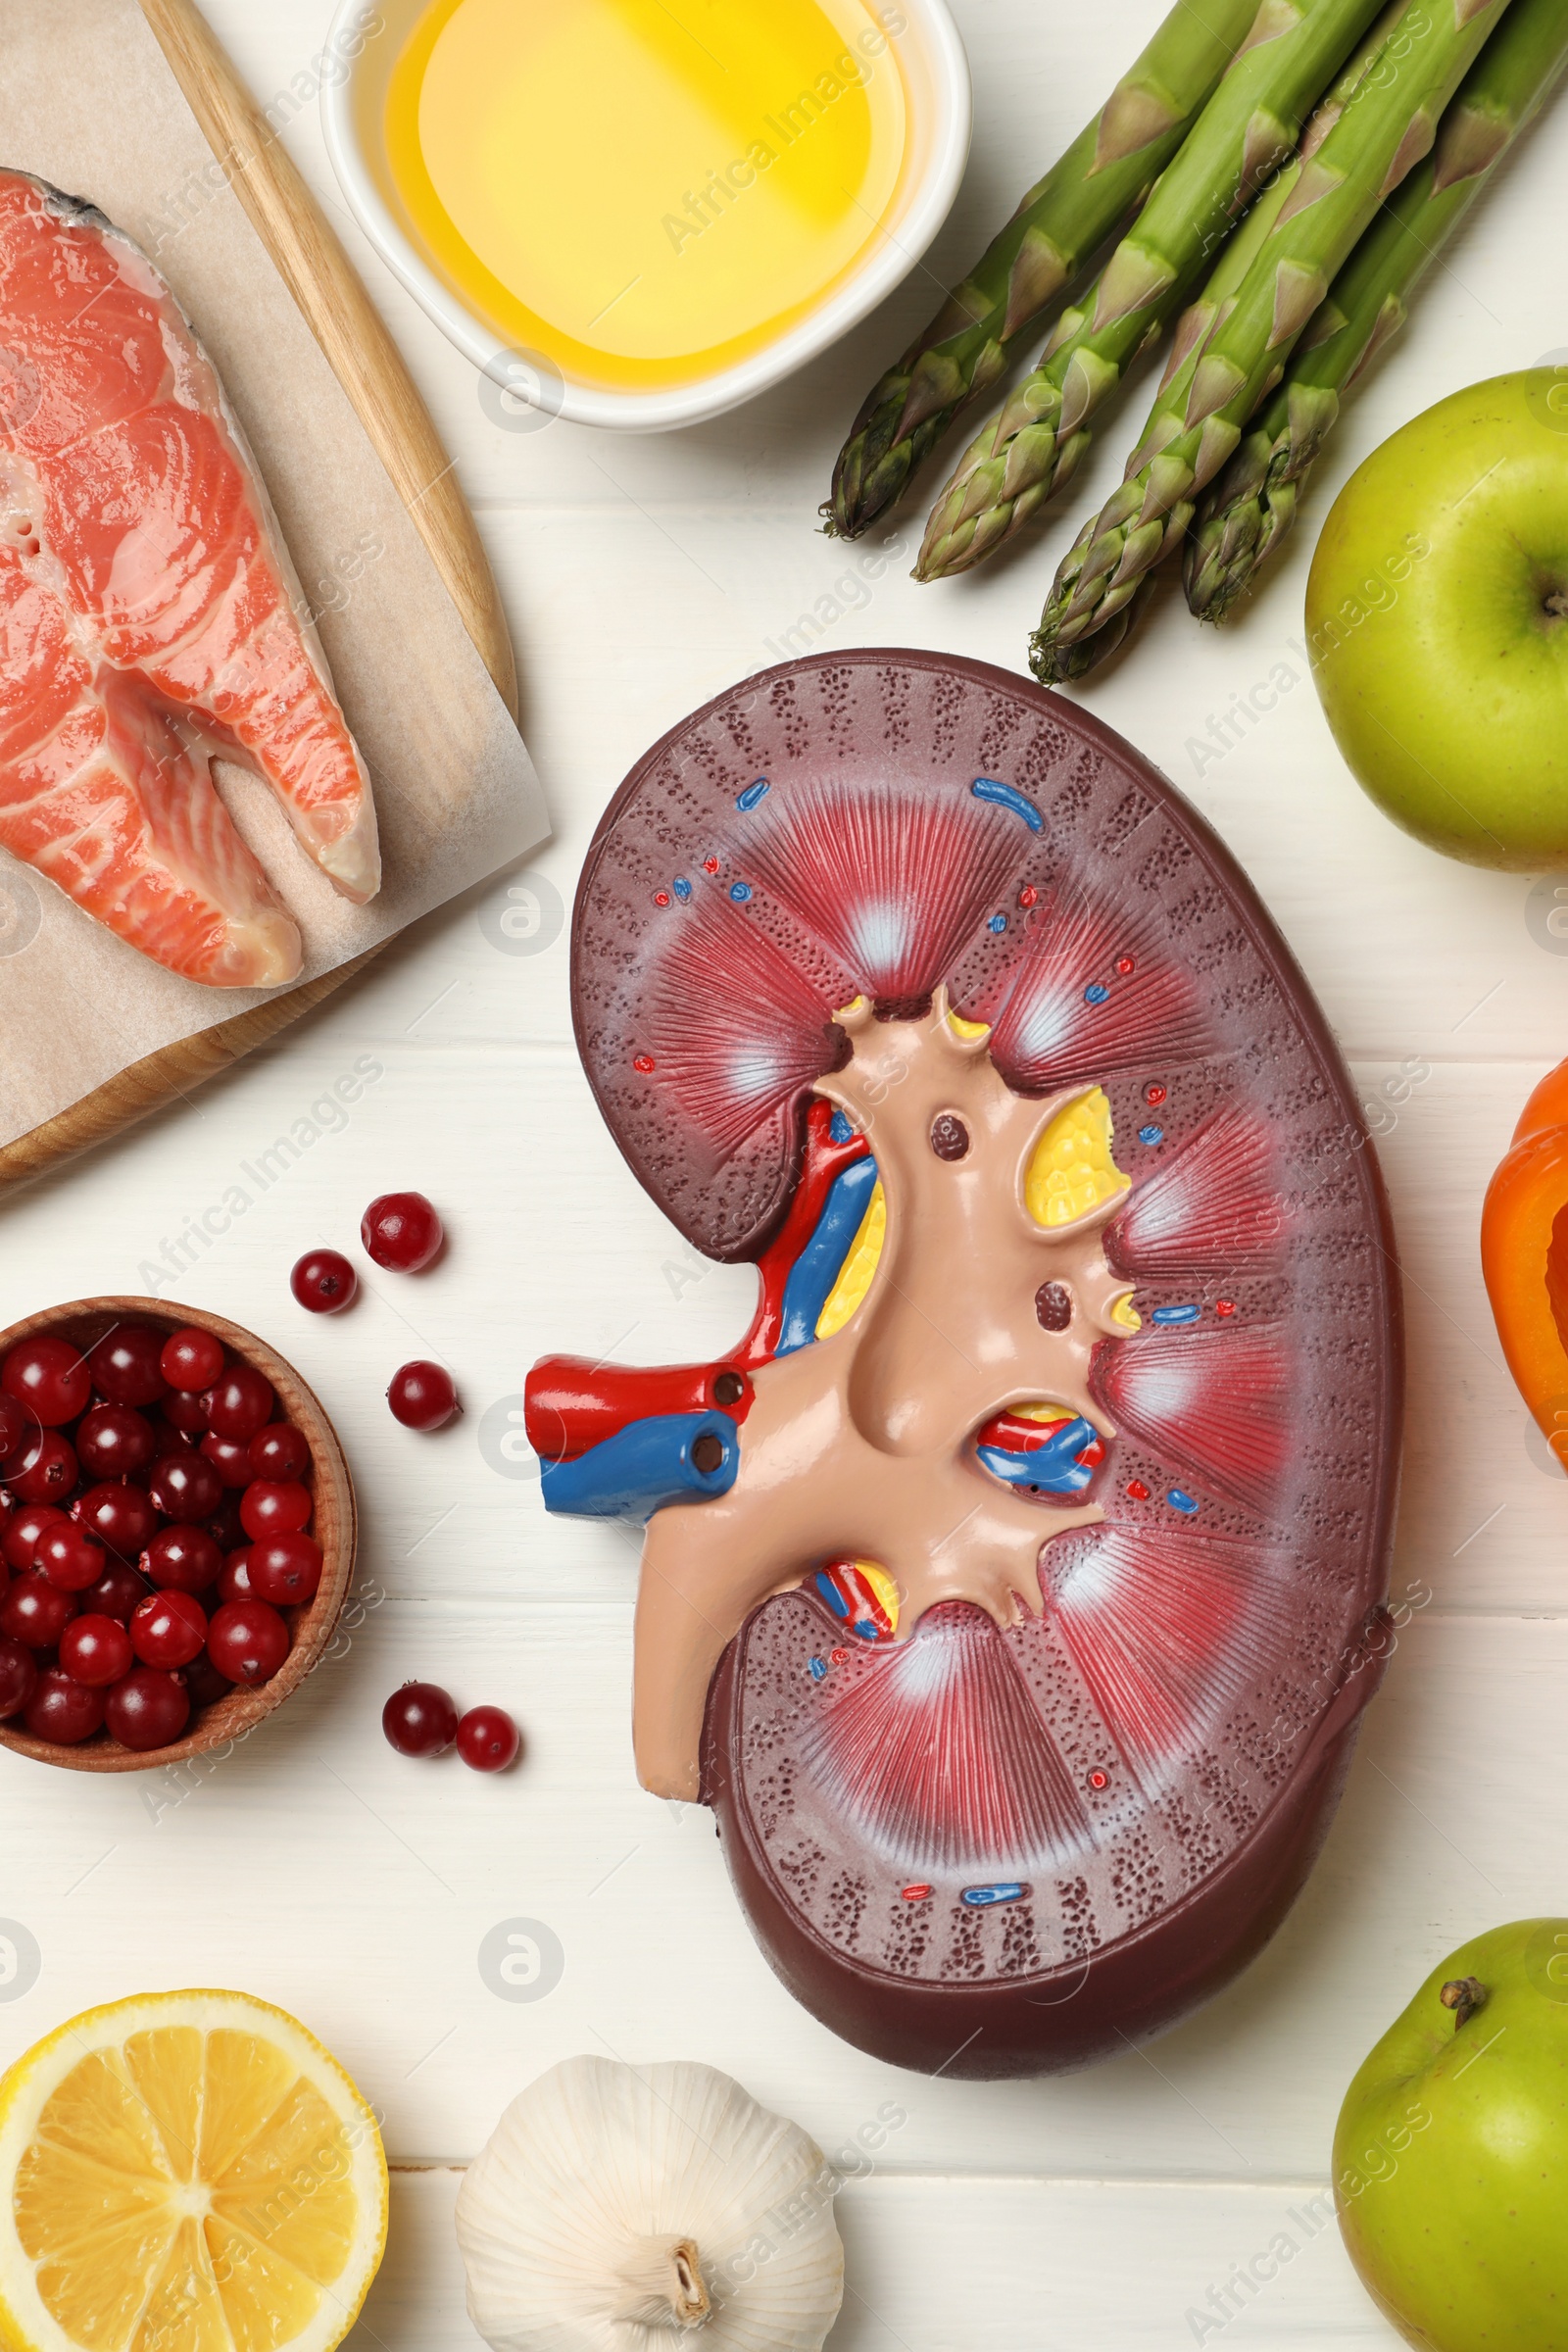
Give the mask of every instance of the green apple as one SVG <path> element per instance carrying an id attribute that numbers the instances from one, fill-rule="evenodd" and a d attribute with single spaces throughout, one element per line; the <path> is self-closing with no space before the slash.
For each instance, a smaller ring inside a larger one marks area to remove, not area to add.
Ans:
<path id="1" fill-rule="evenodd" d="M 1378 449 L 1347 483 L 1324 523 L 1307 585 L 1307 630 L 1316 682 L 1335 740 L 1361 785 L 1393 820 L 1441 852 L 1484 865 L 1536 871 L 1568 863 L 1568 373 L 1543 368 L 1500 377 L 1458 393 L 1416 417 Z"/>
<path id="2" fill-rule="evenodd" d="M 1343 2237 L 1361 2278 L 1382 2310 L 1410 2342 L 1433 2352 L 1564 2352 L 1568 2345 L 1568 1919 L 1537 1919 L 1497 1928 L 1450 1953 L 1369 2055 L 1348 2087 L 1335 2134 L 1334 2184 Z"/>

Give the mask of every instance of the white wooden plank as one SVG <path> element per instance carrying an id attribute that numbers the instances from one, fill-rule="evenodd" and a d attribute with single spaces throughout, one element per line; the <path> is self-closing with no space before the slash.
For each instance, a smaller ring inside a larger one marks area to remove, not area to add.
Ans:
<path id="1" fill-rule="evenodd" d="M 846 2181 L 834 2208 L 846 2254 L 846 2296 L 827 2352 L 975 2352 L 975 2348 L 1114 2344 L 1147 2352 L 1190 2352 L 1194 2343 L 1267 2346 L 1270 2352 L 1387 2352 L 1400 2341 L 1366 2297 L 1342 2248 L 1323 2179 L 1202 2185 L 962 2176 L 914 2180 L 890 2169 Z M 461 2172 L 445 2170 L 395 2177 L 388 2255 L 351 2344 L 359 2352 L 447 2352 L 455 2342 L 478 2342 L 463 2319 L 464 2273 L 451 2220 Z"/>

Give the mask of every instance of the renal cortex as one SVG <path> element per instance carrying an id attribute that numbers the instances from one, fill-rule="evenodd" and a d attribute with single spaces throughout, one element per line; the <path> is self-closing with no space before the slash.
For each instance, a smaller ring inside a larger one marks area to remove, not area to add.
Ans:
<path id="1" fill-rule="evenodd" d="M 576 1034 L 598 1100 L 633 1170 L 690 1242 L 760 1272 L 752 1328 L 716 1361 L 664 1370 L 549 1357 L 529 1377 L 526 1412 L 548 1510 L 646 1521 L 634 1656 L 633 1741 L 646 1787 L 714 1806 L 736 1886 L 774 1967 L 834 2029 L 898 2063 L 1001 2075 L 1079 2062 L 1172 2021 L 1256 1950 L 1310 1864 L 1382 1654 L 1398 1406 L 1397 1303 L 1382 1194 L 1347 1075 L 1287 951 L 1222 846 L 1127 744 L 1020 679 L 941 657 L 868 652 L 788 664 L 700 711 L 642 760 L 611 805 L 585 868 L 573 925 Z"/>

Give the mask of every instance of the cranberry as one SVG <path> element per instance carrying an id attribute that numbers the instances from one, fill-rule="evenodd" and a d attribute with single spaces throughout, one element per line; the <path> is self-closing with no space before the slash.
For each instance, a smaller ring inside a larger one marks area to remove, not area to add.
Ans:
<path id="1" fill-rule="evenodd" d="M 218 1581 L 217 1593 L 220 1603 L 263 1597 L 255 1592 L 250 1582 L 249 1571 L 252 1554 L 249 1546 L 229 1551 L 224 1561 Z"/>
<path id="2" fill-rule="evenodd" d="M 499 1772 L 513 1763 L 520 1748 L 520 1735 L 514 1722 L 505 1710 L 492 1705 L 479 1705 L 466 1712 L 457 1726 L 456 1742 L 463 1761 L 475 1771 Z"/>
<path id="3" fill-rule="evenodd" d="M 18 1499 L 30 1502 L 53 1502 L 71 1494 L 78 1479 L 77 1460 L 74 1449 L 61 1431 L 53 1427 L 41 1429 L 33 1443 L 7 1467 L 10 1489 Z"/>
<path id="4" fill-rule="evenodd" d="M 182 1524 L 194 1524 L 210 1517 L 220 1506 L 224 1486 L 219 1469 L 200 1454 L 189 1451 L 166 1455 L 155 1467 L 148 1491 L 149 1500 L 165 1517 Z"/>
<path id="5" fill-rule="evenodd" d="M 358 1276 L 352 1263 L 339 1252 L 325 1248 L 308 1252 L 295 1263 L 290 1276 L 290 1288 L 295 1300 L 309 1311 L 319 1314 L 334 1314 L 352 1303 L 358 1290 Z"/>
<path id="6" fill-rule="evenodd" d="M 123 1625 L 109 1615 L 91 1614 L 79 1616 L 66 1627 L 60 1642 L 60 1667 L 76 1682 L 95 1689 L 119 1682 L 135 1663 L 131 1640 Z"/>
<path id="7" fill-rule="evenodd" d="M 222 1372 L 225 1360 L 223 1348 L 214 1335 L 195 1327 L 181 1327 L 165 1341 L 160 1353 L 160 1367 L 163 1380 L 173 1390 L 184 1393 L 199 1393 L 211 1387 Z"/>
<path id="8" fill-rule="evenodd" d="M 37 1680 L 37 1665 L 29 1649 L 21 1642 L 13 1638 L 0 1639 L 0 1718 L 8 1718 L 22 1711 L 31 1698 Z"/>
<path id="9" fill-rule="evenodd" d="M 224 1557 L 213 1536 L 203 1527 L 172 1525 L 161 1529 L 141 1555 L 139 1564 L 142 1575 L 158 1590 L 193 1594 L 203 1592 L 218 1580 Z"/>
<path id="10" fill-rule="evenodd" d="M 440 1753 L 451 1746 L 458 1733 L 458 1713 L 447 1691 L 429 1683 L 410 1681 L 389 1697 L 382 1710 L 382 1728 L 387 1740 L 399 1753 L 419 1758 Z"/>
<path id="11" fill-rule="evenodd" d="M 310 1493 L 303 1485 L 257 1480 L 248 1487 L 241 1500 L 241 1519 L 246 1534 L 256 1543 L 269 1536 L 295 1533 L 307 1527 L 313 1514 Z"/>
<path id="12" fill-rule="evenodd" d="M 135 1408 L 115 1404 L 97 1404 L 82 1418 L 74 1434 L 74 1447 L 83 1474 L 93 1481 L 127 1476 L 145 1468 L 154 1458 L 155 1438 L 152 1424 Z"/>
<path id="13" fill-rule="evenodd" d="M 224 1489 L 233 1490 L 243 1489 L 250 1483 L 252 1476 L 248 1444 L 219 1436 L 216 1432 L 209 1431 L 200 1441 L 199 1451 L 218 1471 Z"/>
<path id="14" fill-rule="evenodd" d="M 66 1513 L 55 1505 L 30 1503 L 18 1510 L 8 1523 L 1 1545 L 6 1563 L 13 1571 L 23 1572 L 35 1566 L 36 1546 L 43 1533 L 51 1526 L 66 1519 Z"/>
<path id="15" fill-rule="evenodd" d="M 80 1605 L 84 1613 L 107 1616 L 124 1625 L 147 1590 L 140 1576 L 123 1562 L 111 1559 L 98 1583 L 81 1594 Z"/>
<path id="16" fill-rule="evenodd" d="M 291 1531 L 259 1541 L 246 1555 L 246 1591 L 276 1606 L 298 1605 L 311 1600 L 318 1587 L 322 1568 L 322 1549 L 309 1535 Z"/>
<path id="17" fill-rule="evenodd" d="M 139 1407 L 157 1403 L 164 1397 L 167 1386 L 161 1368 L 162 1335 L 145 1324 L 131 1323 L 116 1327 L 93 1348 L 90 1360 L 93 1384 L 106 1402 Z"/>
<path id="18" fill-rule="evenodd" d="M 230 1693 L 234 1686 L 218 1670 L 204 1649 L 183 1671 L 191 1703 L 198 1708 L 208 1706 Z"/>
<path id="19" fill-rule="evenodd" d="M 216 1613 L 207 1631 L 208 1650 L 218 1670 L 231 1681 L 254 1687 L 268 1682 L 283 1663 L 289 1651 L 290 1640 L 287 1624 L 272 1607 L 259 1597 L 226 1601 Z"/>
<path id="20" fill-rule="evenodd" d="M 97 1583 L 108 1563 L 102 1546 L 69 1518 L 45 1530 L 35 1549 L 35 1566 L 58 1591 L 78 1594 Z"/>
<path id="21" fill-rule="evenodd" d="M 310 1446 L 303 1432 L 286 1422 L 270 1423 L 249 1442 L 249 1459 L 252 1476 L 280 1481 L 301 1481 L 313 1467 Z"/>
<path id="22" fill-rule="evenodd" d="M 367 1252 L 376 1264 L 388 1270 L 410 1273 L 423 1270 L 439 1252 L 444 1237 L 442 1222 L 431 1202 L 421 1194 L 411 1192 L 383 1195 L 372 1201 L 362 1219 L 361 1238 Z"/>
<path id="23" fill-rule="evenodd" d="M 9 1350 L 0 1369 L 0 1391 L 24 1404 L 45 1428 L 54 1428 L 75 1419 L 88 1406 L 92 1383 L 87 1361 L 79 1348 L 61 1337 L 42 1336 L 19 1343 Z"/>
<path id="24" fill-rule="evenodd" d="M 247 1441 L 270 1421 L 275 1400 L 270 1386 L 260 1373 L 245 1365 L 232 1365 L 205 1395 L 209 1426 L 223 1438 Z"/>
<path id="25" fill-rule="evenodd" d="M 125 1747 L 144 1752 L 172 1743 L 184 1730 L 190 1715 L 190 1696 L 182 1676 L 142 1665 L 134 1668 L 108 1691 L 104 1714 L 111 1736 Z"/>
<path id="26" fill-rule="evenodd" d="M 0 1462 L 18 1452 L 39 1425 L 35 1413 L 20 1398 L 0 1391 Z"/>
<path id="27" fill-rule="evenodd" d="M 197 1441 L 208 1430 L 208 1408 L 206 1396 L 174 1391 L 164 1400 L 163 1417 L 170 1427 L 190 1441 Z"/>
<path id="28" fill-rule="evenodd" d="M 235 1491 L 227 1491 L 218 1511 L 202 1524 L 213 1537 L 222 1553 L 244 1546 L 247 1541 L 240 1516 L 240 1496 Z"/>
<path id="29" fill-rule="evenodd" d="M 0 1602 L 0 1635 L 23 1642 L 32 1651 L 55 1647 L 65 1627 L 78 1611 L 74 1596 L 52 1586 L 41 1574 L 32 1569 L 13 1580 Z"/>
<path id="30" fill-rule="evenodd" d="M 52 1668 L 41 1675 L 24 1717 L 30 1736 L 57 1744 L 77 1744 L 94 1735 L 104 1723 L 105 1703 L 102 1692 L 79 1682 L 58 1668 Z"/>
<path id="31" fill-rule="evenodd" d="M 447 1424 L 461 1409 L 455 1384 L 443 1367 L 425 1359 L 405 1364 L 394 1375 L 386 1394 L 393 1416 L 406 1427 L 429 1433 Z"/>
<path id="32" fill-rule="evenodd" d="M 72 1505 L 72 1516 L 111 1551 L 129 1561 L 135 1559 L 150 1542 L 158 1524 L 158 1515 L 151 1497 L 139 1488 L 120 1482 L 104 1482 L 91 1488 Z"/>
<path id="33" fill-rule="evenodd" d="M 208 1630 L 207 1618 L 199 1600 L 186 1592 L 174 1590 L 155 1592 L 139 1602 L 129 1621 L 129 1639 L 142 1663 L 166 1669 L 177 1668 L 188 1663 L 205 1645 Z"/>

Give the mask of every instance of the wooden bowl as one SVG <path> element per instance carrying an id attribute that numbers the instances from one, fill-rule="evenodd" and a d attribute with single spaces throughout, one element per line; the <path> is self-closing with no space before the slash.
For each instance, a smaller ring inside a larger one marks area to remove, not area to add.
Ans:
<path id="1" fill-rule="evenodd" d="M 312 1454 L 314 1513 L 311 1530 L 324 1556 L 320 1584 L 309 1604 L 281 1610 L 292 1636 L 290 1652 L 275 1676 L 256 1689 L 236 1685 L 229 1694 L 201 1710 L 181 1740 L 149 1751 L 129 1750 L 102 1731 L 77 1746 L 51 1743 L 0 1723 L 0 1745 L 42 1762 L 80 1771 L 106 1773 L 158 1768 L 203 1754 L 244 1737 L 293 1691 L 318 1661 L 331 1640 L 352 1581 L 357 1544 L 357 1506 L 348 1465 L 333 1426 L 318 1398 L 291 1365 L 254 1335 L 220 1317 L 183 1304 L 176 1312 L 147 1297 L 105 1297 L 82 1299 L 35 1314 L 0 1332 L 0 1358 L 19 1341 L 45 1334 L 65 1338 L 85 1352 L 122 1322 L 146 1323 L 166 1335 L 192 1326 L 213 1335 L 233 1357 L 261 1372 L 273 1388 L 282 1415 L 305 1435 Z"/>

